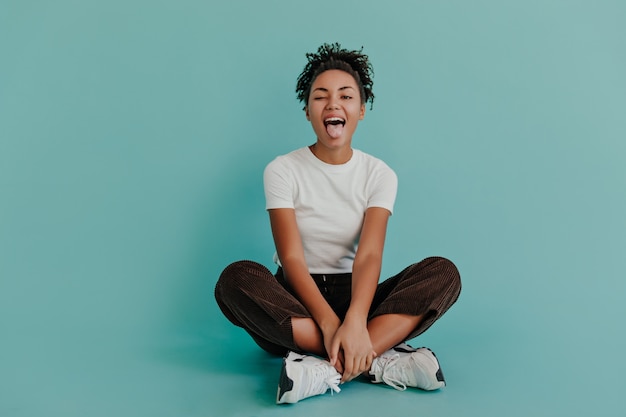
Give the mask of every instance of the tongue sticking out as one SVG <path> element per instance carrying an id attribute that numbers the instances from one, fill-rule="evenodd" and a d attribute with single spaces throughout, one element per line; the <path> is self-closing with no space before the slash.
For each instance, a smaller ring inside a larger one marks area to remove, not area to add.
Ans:
<path id="1" fill-rule="evenodd" d="M 328 134 L 331 138 L 335 139 L 340 137 L 343 132 L 344 126 L 341 124 L 334 125 L 332 124 L 328 124 L 326 128 Z"/>
<path id="2" fill-rule="evenodd" d="M 344 129 L 344 123 L 342 122 L 331 122 L 326 125 L 326 129 L 328 134 L 331 138 L 335 139 L 339 138 L 342 134 Z"/>

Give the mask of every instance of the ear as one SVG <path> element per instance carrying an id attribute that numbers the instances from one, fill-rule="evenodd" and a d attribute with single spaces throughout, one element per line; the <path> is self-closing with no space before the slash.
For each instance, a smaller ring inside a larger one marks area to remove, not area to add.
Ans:
<path id="1" fill-rule="evenodd" d="M 305 115 L 307 120 L 310 121 L 310 116 L 308 106 L 305 106 L 304 111 L 305 109 Z"/>
<path id="2" fill-rule="evenodd" d="M 366 109 L 366 108 L 365 104 L 362 104 L 360 109 L 359 120 L 363 120 L 365 115 Z"/>

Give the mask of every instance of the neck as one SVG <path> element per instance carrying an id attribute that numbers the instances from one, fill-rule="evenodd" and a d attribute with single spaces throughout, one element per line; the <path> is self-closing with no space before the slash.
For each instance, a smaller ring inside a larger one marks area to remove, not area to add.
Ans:
<path id="1" fill-rule="evenodd" d="M 320 160 L 328 164 L 337 165 L 344 164 L 348 162 L 352 157 L 353 151 L 351 147 L 342 148 L 338 149 L 328 149 L 323 147 L 317 143 L 308 147 L 314 155 Z"/>

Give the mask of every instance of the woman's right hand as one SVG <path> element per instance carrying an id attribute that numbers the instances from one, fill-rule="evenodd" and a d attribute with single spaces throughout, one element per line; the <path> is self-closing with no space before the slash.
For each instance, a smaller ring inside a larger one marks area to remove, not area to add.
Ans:
<path id="1" fill-rule="evenodd" d="M 330 355 L 332 343 L 335 335 L 337 331 L 341 325 L 341 322 L 338 317 L 335 316 L 332 320 L 328 320 L 322 325 L 320 327 L 322 333 L 324 346 L 327 356 L 330 361 Z M 339 373 L 343 374 L 344 369 L 343 362 L 343 355 L 340 351 L 336 361 L 332 364 Z"/>

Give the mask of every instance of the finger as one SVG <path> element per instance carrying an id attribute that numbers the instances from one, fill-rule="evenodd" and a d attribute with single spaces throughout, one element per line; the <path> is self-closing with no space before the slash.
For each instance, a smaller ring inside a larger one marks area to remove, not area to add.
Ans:
<path id="1" fill-rule="evenodd" d="M 353 360 L 353 364 L 351 372 L 348 376 L 347 381 L 349 381 L 353 379 L 361 373 L 361 358 L 355 357 Z"/>
<path id="2" fill-rule="evenodd" d="M 338 363 L 341 369 L 340 373 L 343 374 L 345 371 L 345 358 L 343 352 L 340 350 L 338 354 L 337 361 L 337 365 Z"/>
<path id="3" fill-rule="evenodd" d="M 333 339 L 331 343 L 330 352 L 328 352 L 329 356 L 329 360 L 332 366 L 333 365 L 334 366 L 337 360 L 338 352 L 339 354 L 340 342 L 337 340 Z"/>
<path id="4" fill-rule="evenodd" d="M 359 362 L 359 366 L 358 369 L 355 370 L 355 374 L 354 377 L 356 377 L 365 372 L 368 370 L 368 357 L 366 356 L 362 358 L 361 358 Z"/>
<path id="5" fill-rule="evenodd" d="M 338 373 L 343 374 L 344 372 L 343 358 L 341 352 L 342 351 L 340 351 L 334 364 L 335 365 L 331 365 L 336 369 Z"/>
<path id="6" fill-rule="evenodd" d="M 375 354 L 373 351 L 371 354 L 366 357 L 365 364 L 365 369 L 363 369 L 363 372 L 366 372 L 370 370 L 373 362 L 374 357 L 375 359 Z"/>
<path id="7" fill-rule="evenodd" d="M 349 375 L 348 376 L 347 381 L 353 380 L 355 378 L 361 374 L 362 370 L 362 360 L 357 358 L 355 358 L 354 363 L 351 374 Z"/>
<path id="8" fill-rule="evenodd" d="M 351 357 L 346 357 L 344 363 L 344 373 L 343 373 L 341 382 L 346 382 L 352 379 L 354 366 L 354 359 Z"/>

